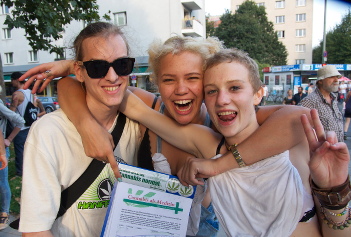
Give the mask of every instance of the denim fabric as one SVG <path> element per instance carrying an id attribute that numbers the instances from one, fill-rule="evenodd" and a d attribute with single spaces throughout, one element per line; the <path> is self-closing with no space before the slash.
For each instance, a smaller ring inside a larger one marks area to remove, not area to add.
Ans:
<path id="1" fill-rule="evenodd" d="M 196 236 L 210 237 L 214 237 L 218 235 L 217 234 L 219 227 L 219 223 L 214 211 L 212 204 L 211 202 L 209 206 L 207 209 L 205 207 L 201 206 L 201 214 L 199 226 L 199 230 Z"/>
<path id="2" fill-rule="evenodd" d="M 8 177 L 8 166 L 2 170 L 0 170 L 0 212 L 4 212 L 9 213 L 11 196 L 11 191 L 9 186 Z M 6 147 L 6 158 L 8 159 L 10 155 L 10 152 L 8 147 Z M 0 163 L 1 165 L 1 161 Z"/>
<path id="3" fill-rule="evenodd" d="M 29 131 L 29 127 L 28 129 L 21 130 L 16 136 L 13 141 L 14 142 L 15 158 L 16 174 L 22 176 L 23 166 L 23 159 L 24 145 Z"/>

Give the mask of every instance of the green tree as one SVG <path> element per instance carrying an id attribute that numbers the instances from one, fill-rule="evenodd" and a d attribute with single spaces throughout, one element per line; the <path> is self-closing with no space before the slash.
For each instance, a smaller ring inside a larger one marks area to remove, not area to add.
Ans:
<path id="1" fill-rule="evenodd" d="M 215 34 L 214 22 L 213 21 L 209 21 L 209 19 L 210 15 L 207 15 L 206 18 L 206 37 L 214 36 Z"/>
<path id="2" fill-rule="evenodd" d="M 221 17 L 221 24 L 215 29 L 215 36 L 222 40 L 227 47 L 235 47 L 248 52 L 250 56 L 259 62 L 271 65 L 286 65 L 287 59 L 287 52 L 285 46 L 279 41 L 276 33 L 273 27 L 273 23 L 268 21 L 267 15 L 264 7 L 262 6 L 258 7 L 254 1 L 245 1 L 233 15 L 227 10 Z"/>
<path id="3" fill-rule="evenodd" d="M 348 13 L 343 17 L 341 23 L 336 25 L 333 29 L 326 34 L 326 51 L 328 52 L 327 59 L 327 63 L 332 64 L 351 64 L 351 50 L 350 52 L 351 44 L 351 12 L 349 8 Z M 313 63 L 322 63 L 322 49 L 323 41 L 321 41 L 319 45 L 313 49 Z"/>
<path id="4" fill-rule="evenodd" d="M 83 20 L 87 22 L 95 21 L 100 19 L 98 12 L 98 6 L 95 0 L 86 0 L 82 1 L 78 0 L 33 0 L 29 1 L 23 0 L 0 0 L 0 6 L 7 6 L 11 12 L 11 14 L 7 16 L 5 22 L 9 29 L 18 28 L 23 28 L 25 31 L 25 36 L 33 50 L 43 50 L 48 51 L 51 53 L 55 52 L 59 55 L 63 55 L 63 48 L 55 44 L 55 41 L 63 37 L 62 32 L 64 32 L 64 26 L 75 20 Z M 4 89 L 4 79 L 2 73 L 0 75 L 0 84 Z M 3 72 L 1 63 L 0 68 L 0 72 Z M 5 93 L 2 93 L 2 100 L 4 97 Z M 109 18 L 106 14 L 103 18 Z"/>

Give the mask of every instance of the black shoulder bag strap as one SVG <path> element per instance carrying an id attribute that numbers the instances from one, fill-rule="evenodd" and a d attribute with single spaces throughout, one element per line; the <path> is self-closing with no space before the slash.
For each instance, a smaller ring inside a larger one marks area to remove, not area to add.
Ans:
<path id="1" fill-rule="evenodd" d="M 80 177 L 71 185 L 67 188 L 61 192 L 61 201 L 59 210 L 56 219 L 64 215 L 65 213 L 81 195 L 85 192 L 98 176 L 104 168 L 106 164 L 94 158 L 88 167 Z M 124 114 L 120 113 L 115 127 L 111 134 L 113 137 L 115 148 L 118 144 L 124 128 L 126 120 L 126 116 Z M 19 225 L 19 218 L 10 224 L 10 228 L 11 227 L 15 229 L 18 229 Z"/>
<path id="2" fill-rule="evenodd" d="M 66 189 L 62 191 L 61 196 L 61 201 L 59 210 L 56 218 L 62 216 L 79 197 L 85 192 L 98 176 L 106 165 L 107 164 L 94 158 L 93 160 L 83 174 L 70 186 Z M 121 136 L 126 122 L 126 118 L 124 114 L 120 113 L 115 127 L 111 134 L 113 137 L 115 148 L 119 142 Z"/>

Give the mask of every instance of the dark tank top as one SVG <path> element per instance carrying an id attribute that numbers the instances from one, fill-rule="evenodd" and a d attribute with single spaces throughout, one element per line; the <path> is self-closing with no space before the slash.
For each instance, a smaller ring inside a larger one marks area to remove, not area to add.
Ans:
<path id="1" fill-rule="evenodd" d="M 147 128 L 145 132 L 138 151 L 137 158 L 138 167 L 151 170 L 154 170 L 152 159 L 151 148 L 150 144 L 149 129 Z M 156 152 L 158 153 L 162 153 L 162 138 L 158 136 L 157 137 L 157 143 Z M 211 122 L 210 118 L 208 114 L 206 114 L 205 122 L 204 125 L 208 127 L 211 127 Z M 164 114 L 165 104 L 161 103 L 159 111 L 162 114 Z M 154 109 L 157 101 L 157 97 L 156 96 L 152 105 L 152 109 Z"/>

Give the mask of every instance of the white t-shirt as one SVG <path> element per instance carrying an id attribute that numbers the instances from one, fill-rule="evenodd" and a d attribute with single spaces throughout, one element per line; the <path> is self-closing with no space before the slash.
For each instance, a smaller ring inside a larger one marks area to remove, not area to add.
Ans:
<path id="1" fill-rule="evenodd" d="M 93 159 L 86 156 L 82 145 L 81 138 L 75 127 L 68 119 L 62 110 L 58 110 L 45 116 L 32 125 L 25 145 L 24 156 L 23 182 L 22 186 L 21 203 L 21 218 L 19 232 L 35 232 L 51 230 L 55 237 L 59 236 L 66 237 L 74 236 L 95 237 L 100 235 L 101 230 L 108 205 L 110 192 L 115 179 L 113 172 L 109 165 L 106 165 L 104 169 L 99 176 L 87 190 L 67 211 L 63 216 L 55 220 L 60 204 L 60 200 L 61 192 L 77 180 L 86 169 Z M 140 140 L 140 136 L 139 125 L 127 118 L 120 142 L 114 152 L 116 156 L 123 158 L 129 164 L 136 165 L 136 156 Z"/>
<path id="2" fill-rule="evenodd" d="M 345 84 L 341 84 L 340 83 L 339 88 L 340 93 L 346 93 L 347 85 Z"/>
<path id="3" fill-rule="evenodd" d="M 212 202 L 217 217 L 227 236 L 290 236 L 295 229 L 303 213 L 303 200 L 304 188 L 299 173 L 289 160 L 289 151 L 277 155 L 260 161 L 252 165 L 241 168 L 236 168 L 209 178 L 209 188 L 211 195 Z"/>
<path id="4" fill-rule="evenodd" d="M 263 96 L 267 96 L 268 94 L 268 89 L 266 85 L 264 88 L 263 86 L 264 92 Z"/>

